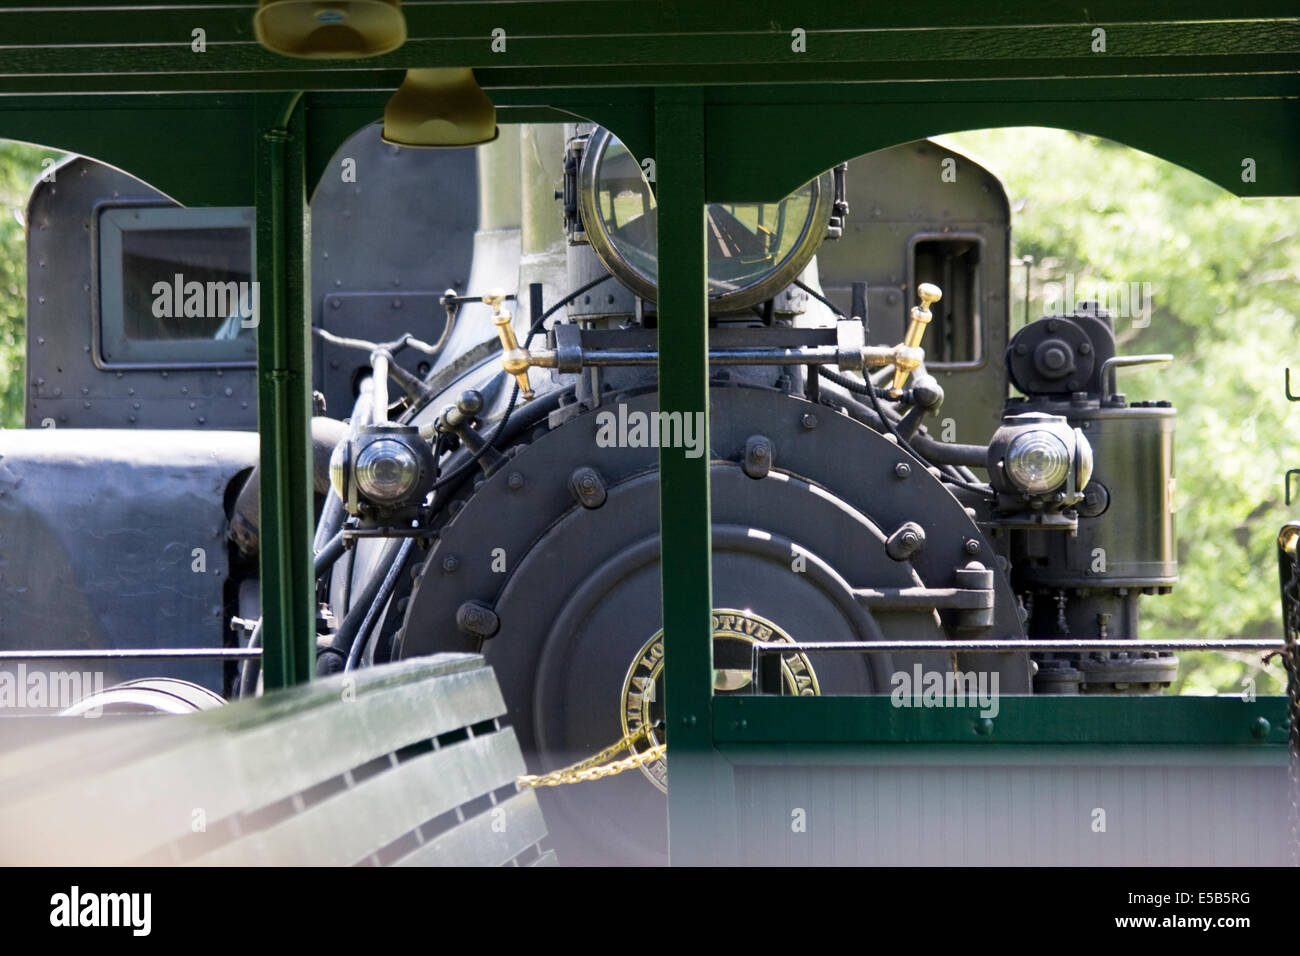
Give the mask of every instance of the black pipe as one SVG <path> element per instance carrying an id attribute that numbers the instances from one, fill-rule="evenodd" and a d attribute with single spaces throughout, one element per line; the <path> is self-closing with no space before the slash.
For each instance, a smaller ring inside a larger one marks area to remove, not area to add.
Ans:
<path id="1" fill-rule="evenodd" d="M 239 695 L 240 699 L 254 695 L 260 671 L 261 658 L 257 657 L 246 660 L 242 665 Z M 248 649 L 260 647 L 263 623 L 260 617 L 250 637 Z"/>
<path id="2" fill-rule="evenodd" d="M 229 533 L 243 556 L 250 557 L 258 553 L 260 536 L 260 505 L 259 498 L 260 464 L 254 466 L 238 495 L 234 506 Z M 329 460 L 335 447 L 348 433 L 348 426 L 334 419 L 319 416 L 311 419 L 311 440 L 313 456 L 313 482 L 315 494 L 328 494 L 331 489 L 328 471 Z"/>
<path id="3" fill-rule="evenodd" d="M 315 580 L 319 580 L 332 566 L 345 551 L 345 545 L 343 532 L 339 531 L 315 554 L 314 571 Z"/>
<path id="4" fill-rule="evenodd" d="M 391 597 L 401 571 L 404 566 L 412 548 L 415 539 L 407 538 L 384 576 L 381 586 L 361 624 L 349 650 L 344 670 L 353 670 L 359 661 L 379 613 Z"/>
<path id="5" fill-rule="evenodd" d="M 987 466 L 988 447 L 984 446 L 939 441 L 924 433 L 919 432 L 908 440 L 913 448 L 924 457 L 937 464 L 944 464 L 983 468 Z"/>
<path id="6" fill-rule="evenodd" d="M 324 676 L 342 669 L 360 630 L 383 585 L 386 576 L 376 573 L 369 579 L 340 624 L 329 647 L 323 649 L 317 660 L 317 676 Z M 390 568 L 402 546 L 413 539 L 390 539 L 376 564 L 376 568 Z"/>

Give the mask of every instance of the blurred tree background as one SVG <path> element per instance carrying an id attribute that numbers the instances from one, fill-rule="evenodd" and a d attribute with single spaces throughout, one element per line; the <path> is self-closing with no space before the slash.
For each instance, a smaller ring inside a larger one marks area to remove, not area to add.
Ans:
<path id="1" fill-rule="evenodd" d="M 1121 390 L 1132 400 L 1169 399 L 1178 410 L 1175 457 L 1179 583 L 1170 596 L 1143 597 L 1142 637 L 1281 637 L 1274 535 L 1293 510 L 1284 506 L 1283 474 L 1294 461 L 1287 428 L 1300 421 L 1300 409 L 1283 398 L 1284 370 L 1295 360 L 1294 388 L 1300 392 L 1300 356 L 1288 352 L 1300 328 L 1300 199 L 1242 200 L 1191 172 L 1120 144 L 1067 131 L 1022 128 L 962 133 L 938 139 L 996 172 L 1006 185 L 1013 209 L 1013 259 L 1030 255 L 1030 318 L 1060 309 L 1066 275 L 1073 275 L 1076 299 L 1095 297 L 1116 302 L 1122 286 L 1151 283 L 1149 326 L 1142 317 L 1115 321 L 1121 353 L 1174 353 L 1173 364 L 1120 373 Z M 1241 693 L 1245 679 L 1255 679 L 1257 693 L 1280 693 L 1282 672 L 1278 665 L 1261 666 L 1258 655 L 1182 655 L 1179 693 Z M 1025 266 L 1013 265 L 1013 326 L 1024 324 Z"/>
<path id="2" fill-rule="evenodd" d="M 1013 257 L 1031 256 L 1029 313 L 1035 318 L 1061 299 L 1065 276 L 1073 275 L 1076 298 L 1114 294 L 1131 283 L 1150 283 L 1152 306 L 1147 327 L 1129 318 L 1116 322 L 1122 353 L 1173 352 L 1178 360 L 1170 366 L 1121 373 L 1122 390 L 1132 399 L 1170 399 L 1179 410 L 1176 459 L 1180 582 L 1172 596 L 1143 598 L 1143 637 L 1271 637 L 1281 635 L 1273 536 L 1287 517 L 1282 484 L 1291 451 L 1286 439 L 1289 414 L 1300 415 L 1283 397 L 1283 377 L 1300 317 L 1300 200 L 1242 200 L 1179 167 L 1112 142 L 1059 130 L 1023 128 L 965 133 L 939 138 L 997 173 L 1007 186 L 1013 209 Z M 22 219 L 28 194 L 51 151 L 0 141 L 0 426 L 21 427 L 23 414 L 25 252 Z M 1258 655 L 1184 655 L 1178 693 L 1240 693 L 1245 679 L 1254 678 L 1258 694 L 1281 693 L 1281 668 L 1260 666 Z M 1013 264 L 1013 326 L 1023 325 L 1026 269 Z"/>
<path id="3" fill-rule="evenodd" d="M 25 312 L 25 237 L 24 222 L 27 200 L 34 183 L 45 170 L 42 159 L 61 157 L 61 153 L 0 140 L 0 427 L 21 427 L 24 419 Z"/>

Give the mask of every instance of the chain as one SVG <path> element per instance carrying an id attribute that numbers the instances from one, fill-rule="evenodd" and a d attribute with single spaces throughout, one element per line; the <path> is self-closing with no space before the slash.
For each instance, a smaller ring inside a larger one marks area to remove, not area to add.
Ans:
<path id="1" fill-rule="evenodd" d="M 620 774 L 628 770 L 636 769 L 666 756 L 666 744 L 659 744 L 645 751 L 617 760 L 611 760 L 624 751 L 631 751 L 635 744 L 648 737 L 655 726 L 647 723 L 633 733 L 626 735 L 617 742 L 594 755 L 567 767 L 541 775 L 525 775 L 518 777 L 517 782 L 521 789 L 564 785 L 592 781 Z"/>
<path id="2" fill-rule="evenodd" d="M 1287 685 L 1289 728 L 1289 779 L 1291 848 L 1293 865 L 1300 867 L 1300 558 L 1292 547 L 1287 547 L 1286 552 L 1289 558 L 1290 574 L 1283 592 L 1283 615 L 1285 644 L 1279 654 L 1287 675 Z"/>

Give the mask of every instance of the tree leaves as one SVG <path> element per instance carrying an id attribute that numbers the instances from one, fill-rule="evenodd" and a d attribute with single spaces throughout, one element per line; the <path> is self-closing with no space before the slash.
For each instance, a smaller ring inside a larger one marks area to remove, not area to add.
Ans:
<path id="1" fill-rule="evenodd" d="M 1284 367 L 1300 355 L 1289 353 L 1300 325 L 1300 199 L 1241 200 L 1195 174 L 1147 154 L 1098 139 L 1057 130 L 1025 128 L 962 133 L 940 140 L 980 161 L 1003 179 L 1013 204 L 1013 254 L 1035 256 L 1033 317 L 1042 313 L 1044 285 L 1073 274 L 1075 287 L 1083 294 L 1133 282 L 1153 284 L 1153 306 L 1149 327 L 1126 318 L 1116 321 L 1122 353 L 1172 352 L 1178 358 L 1171 367 L 1120 373 L 1121 389 L 1132 399 L 1170 399 L 1179 410 L 1176 450 L 1180 581 L 1171 596 L 1143 598 L 1142 637 L 1280 637 L 1281 627 L 1274 540 L 1279 527 L 1291 515 L 1283 503 L 1283 475 L 1300 457 L 1288 433 L 1300 425 L 1300 408 L 1283 400 Z M 1240 693 L 1243 678 L 1255 677 L 1259 694 L 1280 692 L 1280 668 L 1261 669 L 1255 655 L 1203 655 L 1186 656 L 1178 686 L 1181 691 Z M 1023 301 L 1023 269 L 1012 269 L 1020 288 L 1013 301 Z"/>

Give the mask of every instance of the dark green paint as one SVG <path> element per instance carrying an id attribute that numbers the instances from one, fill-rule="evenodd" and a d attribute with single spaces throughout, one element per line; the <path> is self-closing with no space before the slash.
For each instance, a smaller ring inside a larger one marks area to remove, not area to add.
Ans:
<path id="1" fill-rule="evenodd" d="M 708 456 L 688 459 L 681 448 L 662 448 L 659 455 L 666 716 L 671 752 L 669 806 L 671 859 L 677 863 L 707 863 L 716 860 L 714 816 L 724 806 L 714 788 L 715 762 L 712 735 L 712 612 L 710 482 Z M 698 91 L 668 90 L 656 96 L 655 124 L 657 175 L 672 186 L 661 193 L 658 207 L 659 303 L 659 402 L 662 410 L 690 415 L 702 411 L 707 426 L 708 392 L 703 99 Z"/>
<path id="2" fill-rule="evenodd" d="M 0 99 L 0 137 L 85 155 L 122 169 L 186 205 L 248 206 L 253 201 L 253 173 L 249 157 L 254 137 L 252 97 L 139 97 L 98 103 L 95 98 L 34 98 L 19 100 Z"/>
<path id="3" fill-rule="evenodd" d="M 256 110 L 259 138 L 256 144 L 257 272 L 260 283 L 260 324 L 258 328 L 258 410 L 261 480 L 260 576 L 264 648 L 264 684 L 267 690 L 308 681 L 314 672 L 315 596 L 311 545 L 314 521 L 310 420 L 311 412 L 311 359 L 310 304 L 308 300 L 309 235 L 305 172 L 306 124 L 299 97 L 269 96 Z"/>
<path id="4" fill-rule="evenodd" d="M 980 747 L 995 744 L 1050 744 L 1233 745 L 1252 748 L 1286 748 L 1286 699 L 1267 696 L 1248 703 L 1237 697 L 1001 697 L 997 716 L 984 726 L 977 707 L 898 707 L 887 697 L 776 697 L 748 698 L 732 696 L 714 700 L 714 738 L 720 743 L 752 745 L 778 743 L 796 747 L 808 743 L 863 745 L 921 743 L 952 743 Z M 1260 737 L 1260 717 L 1268 722 L 1267 735 Z"/>
<path id="5" fill-rule="evenodd" d="M 712 152 L 708 164 L 709 200 L 777 200 L 838 162 L 902 142 L 960 130 L 1012 126 L 1056 126 L 1106 137 L 1173 161 L 1242 196 L 1300 195 L 1300 162 L 1296 162 L 1296 148 L 1300 141 L 1300 111 L 1294 101 L 1275 100 L 1227 101 L 1191 101 L 975 103 L 952 101 L 898 105 L 879 103 L 711 106 L 708 111 L 710 142 L 739 142 L 753 129 L 799 129 L 800 150 L 764 150 L 761 163 L 742 153 Z M 1255 159 L 1254 182 L 1242 181 L 1244 158 Z"/>

